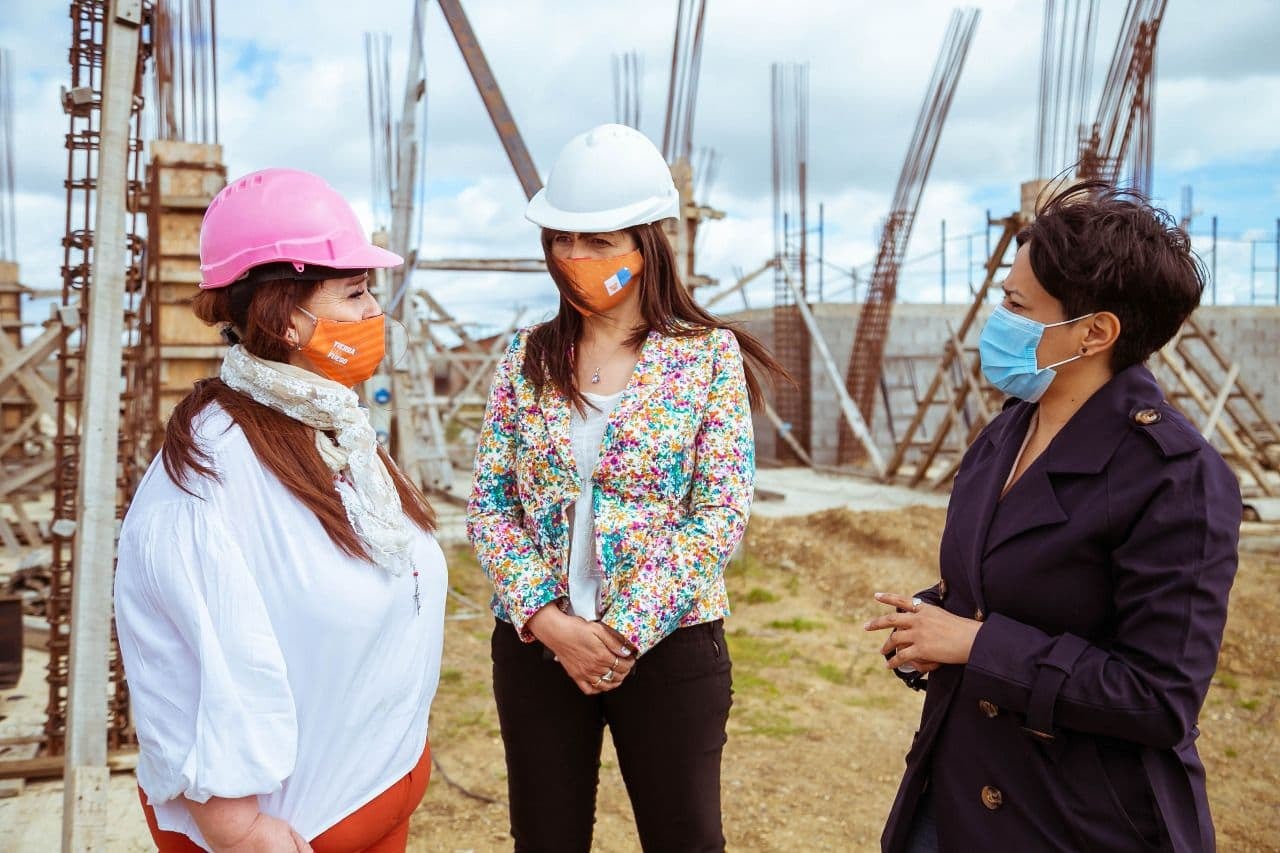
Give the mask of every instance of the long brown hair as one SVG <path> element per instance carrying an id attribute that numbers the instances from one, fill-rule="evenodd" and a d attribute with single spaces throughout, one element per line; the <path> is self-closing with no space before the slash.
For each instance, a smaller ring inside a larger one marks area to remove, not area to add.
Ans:
<path id="1" fill-rule="evenodd" d="M 720 319 L 697 304 L 679 278 L 675 254 L 660 223 L 649 223 L 626 229 L 634 238 L 645 263 L 638 279 L 640 309 L 644 324 L 625 343 L 632 348 L 640 347 L 651 330 L 669 337 L 701 336 L 714 329 L 727 329 L 735 335 L 742 352 L 750 402 L 758 408 L 764 398 L 760 380 L 762 371 L 768 374 L 771 381 L 780 378 L 791 383 L 790 375 L 757 338 L 733 324 Z M 559 232 L 543 228 L 541 238 L 548 269 L 560 295 L 559 311 L 554 318 L 534 328 L 528 336 L 522 374 L 540 395 L 546 385 L 552 386 L 581 411 L 587 404 L 577 385 L 572 352 L 583 331 L 583 317 L 572 305 L 583 300 L 554 261 L 551 242 Z"/>
<path id="2" fill-rule="evenodd" d="M 335 545 L 347 555 L 368 560 L 370 555 L 350 523 L 340 497 L 333 485 L 333 475 L 316 448 L 314 429 L 227 386 L 220 378 L 197 381 L 194 390 L 178 404 L 170 416 L 161 453 L 166 471 L 177 486 L 194 495 L 189 485 L 193 475 L 219 479 L 214 460 L 196 443 L 193 423 L 209 404 L 217 403 L 240 428 L 259 461 L 296 497 L 313 512 Z M 257 282 L 241 282 L 226 288 L 201 291 L 192 301 L 193 312 L 207 324 L 230 324 L 232 336 L 250 353 L 265 360 L 286 362 L 293 348 L 286 337 L 294 308 L 322 283 L 287 278 Z M 406 516 L 425 532 L 435 530 L 435 514 L 423 494 L 401 473 L 381 447 L 377 450 L 392 478 Z"/>

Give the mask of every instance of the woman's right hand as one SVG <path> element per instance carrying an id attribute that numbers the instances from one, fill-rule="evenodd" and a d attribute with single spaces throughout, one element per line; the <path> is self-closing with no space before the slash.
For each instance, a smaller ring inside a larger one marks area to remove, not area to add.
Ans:
<path id="1" fill-rule="evenodd" d="M 312 853 L 312 847 L 285 820 L 258 812 L 258 801 L 256 795 L 237 798 L 212 797 L 204 803 L 186 799 L 186 806 L 214 853 Z"/>
<path id="2" fill-rule="evenodd" d="M 215 853 L 314 853 L 311 845 L 303 838 L 285 821 L 275 817 L 259 813 L 255 819 L 247 835 L 239 841 L 229 846 L 213 845 Z"/>
<path id="3" fill-rule="evenodd" d="M 584 694 L 591 695 L 602 693 L 616 688 L 623 682 L 636 662 L 625 644 L 618 643 L 619 648 L 611 648 L 591 623 L 561 611 L 556 603 L 545 605 L 527 621 L 527 627 L 542 644 L 551 650 L 566 672 Z"/>

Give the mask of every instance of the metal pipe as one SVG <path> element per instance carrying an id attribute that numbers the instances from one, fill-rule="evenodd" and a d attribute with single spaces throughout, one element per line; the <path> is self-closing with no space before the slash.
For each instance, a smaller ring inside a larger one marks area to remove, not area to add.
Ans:
<path id="1" fill-rule="evenodd" d="M 946 221 L 944 217 L 941 221 L 940 265 L 941 273 L 941 303 L 946 305 L 946 243 L 947 239 L 946 232 Z"/>
<path id="2" fill-rule="evenodd" d="M 1212 256 L 1211 263 L 1211 304 L 1217 305 L 1217 285 L 1218 279 L 1217 272 L 1218 250 L 1218 218 L 1215 214 L 1211 220 L 1211 225 L 1212 245 L 1211 252 Z"/>

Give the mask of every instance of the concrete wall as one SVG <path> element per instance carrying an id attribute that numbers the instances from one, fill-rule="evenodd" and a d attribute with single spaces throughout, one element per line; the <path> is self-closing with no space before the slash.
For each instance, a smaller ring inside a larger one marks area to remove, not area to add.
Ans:
<path id="1" fill-rule="evenodd" d="M 1198 310 L 1197 319 L 1227 356 L 1239 363 L 1241 380 L 1257 393 L 1271 418 L 1280 422 L 1280 306 L 1244 307 L 1207 306 Z M 911 357 L 916 385 L 922 391 L 933 377 L 943 342 L 961 322 L 970 305 L 904 304 L 895 306 L 886 347 L 886 358 Z M 812 456 L 817 464 L 835 464 L 840 414 L 836 394 L 816 353 L 813 360 Z M 860 305 L 846 303 L 814 304 L 813 311 L 842 378 L 846 374 Z M 733 314 L 732 319 L 740 322 L 771 347 L 773 334 L 770 308 Z M 756 417 L 757 456 L 762 462 L 775 459 L 776 430 L 760 412 Z M 872 427 L 879 447 L 888 455 L 894 445 L 883 405 L 878 406 Z M 916 407 L 909 400 L 909 391 L 895 393 L 895 422 L 900 433 Z M 965 342 L 974 345 L 988 309 L 984 309 Z M 906 363 L 898 361 L 893 366 L 905 381 Z"/>

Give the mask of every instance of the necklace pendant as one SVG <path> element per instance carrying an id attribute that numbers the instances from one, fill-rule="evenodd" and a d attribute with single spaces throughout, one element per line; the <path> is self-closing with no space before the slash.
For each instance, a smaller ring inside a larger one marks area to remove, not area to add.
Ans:
<path id="1" fill-rule="evenodd" d="M 598 366 L 594 371 L 590 380 L 592 384 L 598 384 L 600 381 L 600 369 Z"/>

